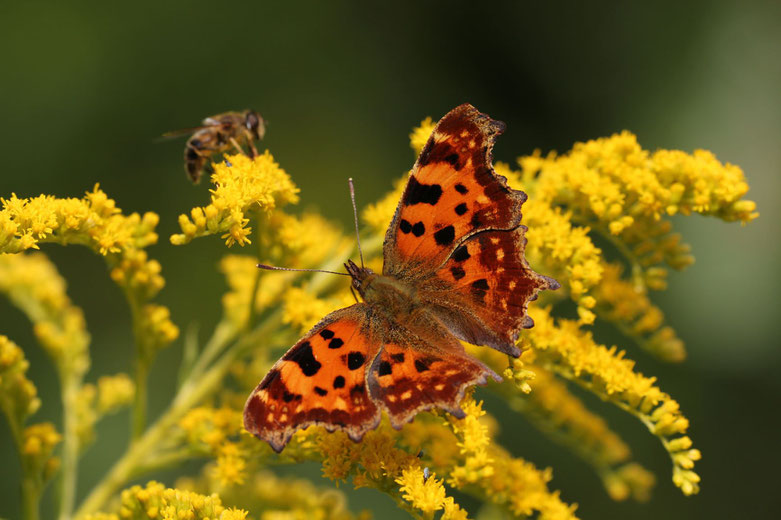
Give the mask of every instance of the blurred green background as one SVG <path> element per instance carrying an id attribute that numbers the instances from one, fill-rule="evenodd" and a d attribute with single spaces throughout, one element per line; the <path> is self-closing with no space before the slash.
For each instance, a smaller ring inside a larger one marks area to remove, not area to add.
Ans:
<path id="1" fill-rule="evenodd" d="M 79 196 L 98 182 L 125 212 L 159 212 L 161 242 L 149 250 L 163 265 L 167 286 L 160 296 L 181 328 L 198 321 L 204 336 L 217 320 L 224 283 L 214 266 L 226 249 L 217 238 L 200 239 L 186 247 L 171 247 L 166 237 L 178 230 L 177 215 L 207 200 L 207 185 L 193 186 L 185 178 L 181 158 L 184 141 L 154 143 L 160 133 L 197 124 L 202 117 L 232 109 L 255 108 L 269 121 L 265 143 L 302 190 L 301 208 L 315 208 L 350 231 L 352 219 L 345 179 L 354 177 L 360 207 L 380 197 L 415 160 L 407 142 L 410 129 L 428 114 L 436 118 L 465 101 L 509 125 L 496 148 L 495 158 L 510 162 L 534 149 L 567 151 L 574 142 L 631 129 L 645 148 L 707 149 L 744 169 L 762 216 L 747 227 L 701 218 L 680 219 L 675 223 L 693 248 L 697 263 L 685 272 L 672 275 L 668 292 L 653 295 L 688 346 L 690 356 L 681 366 L 665 366 L 626 344 L 643 374 L 658 375 L 660 387 L 677 399 L 692 422 L 691 435 L 705 456 L 696 469 L 703 479 L 702 493 L 685 499 L 669 480 L 670 464 L 660 445 L 638 422 L 593 399 L 587 401 L 632 443 L 636 458 L 659 476 L 650 504 L 612 503 L 588 467 L 491 401 L 503 420 L 501 440 L 515 453 L 554 471 L 553 489 L 560 489 L 564 500 L 578 503 L 581 518 L 763 518 L 777 515 L 781 394 L 779 340 L 781 139 L 781 5 L 777 2 L 548 2 L 544 3 L 394 2 L 375 7 L 363 2 L 111 2 L 0 2 L 0 194 Z M 84 309 L 93 340 L 90 379 L 130 368 L 132 348 L 128 312 L 102 261 L 83 248 L 44 246 L 68 281 L 70 297 Z M 24 347 L 44 404 L 35 420 L 60 420 L 54 370 L 40 351 L 23 316 L 3 299 L 0 303 L 0 331 Z M 100 423 L 97 441 L 83 457 L 79 496 L 100 478 L 127 440 L 128 416 L 123 414 Z M 0 517 L 18 518 L 18 470 L 5 422 L 0 423 Z M 181 341 L 162 354 L 153 372 L 150 413 L 159 413 L 171 397 Z M 378 519 L 403 516 L 385 497 L 369 489 L 350 493 L 352 508 L 374 507 Z M 157 476 L 173 483 L 174 473 Z"/>

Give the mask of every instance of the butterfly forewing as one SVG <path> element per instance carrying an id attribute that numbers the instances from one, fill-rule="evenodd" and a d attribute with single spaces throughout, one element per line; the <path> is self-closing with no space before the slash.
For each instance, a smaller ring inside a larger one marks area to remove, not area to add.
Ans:
<path id="1" fill-rule="evenodd" d="M 491 163 L 492 148 L 496 138 L 504 129 L 504 125 L 479 112 L 470 105 L 461 105 L 446 115 L 437 125 L 416 162 L 385 238 L 383 274 L 401 277 L 412 274 L 425 275 L 443 263 L 458 244 L 473 233 L 489 229 L 513 229 L 521 222 L 520 208 L 526 197 L 522 192 L 509 189 L 505 179 L 494 172 Z"/>
<path id="2" fill-rule="evenodd" d="M 533 322 L 526 313 L 528 302 L 534 299 L 540 290 L 558 288 L 558 283 L 550 278 L 535 273 L 529 266 L 523 255 L 525 244 L 525 227 L 521 226 L 512 231 L 485 231 L 472 236 L 459 245 L 447 261 L 436 273 L 436 279 L 429 283 L 430 291 L 424 286 L 421 291 L 421 296 L 459 338 L 473 344 L 490 346 L 511 355 L 518 356 L 520 352 L 515 345 L 520 329 L 532 327 Z"/>

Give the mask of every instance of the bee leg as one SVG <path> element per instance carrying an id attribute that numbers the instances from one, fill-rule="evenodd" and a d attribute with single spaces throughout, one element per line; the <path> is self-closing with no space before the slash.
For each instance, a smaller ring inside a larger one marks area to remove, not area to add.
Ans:
<path id="1" fill-rule="evenodd" d="M 244 150 L 239 144 L 234 137 L 229 137 L 229 141 L 236 149 L 240 154 L 245 154 Z"/>
<path id="2" fill-rule="evenodd" d="M 254 140 L 251 132 L 250 132 L 245 129 L 243 133 L 250 150 L 249 156 L 253 158 L 258 156 L 258 152 L 254 144 Z"/>

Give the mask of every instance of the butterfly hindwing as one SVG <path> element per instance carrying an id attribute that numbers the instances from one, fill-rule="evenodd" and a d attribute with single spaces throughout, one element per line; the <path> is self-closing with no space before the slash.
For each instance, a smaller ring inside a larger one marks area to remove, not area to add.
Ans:
<path id="1" fill-rule="evenodd" d="M 370 394 L 387 410 L 392 426 L 398 428 L 413 419 L 418 412 L 436 407 L 444 410 L 459 418 L 465 417 L 459 405 L 467 387 L 477 384 L 485 384 L 489 377 L 501 382 L 500 377 L 487 367 L 467 354 L 460 343 L 450 334 L 440 336 L 436 346 L 406 328 L 395 332 L 392 340 L 385 341 L 382 349 L 375 359 L 369 377 Z"/>
<path id="2" fill-rule="evenodd" d="M 504 124 L 482 114 L 470 105 L 464 104 L 451 111 L 440 120 L 416 162 L 385 238 L 383 274 L 402 277 L 405 273 L 420 273 L 440 266 L 453 250 L 464 238 L 482 230 L 515 228 L 520 222 L 520 208 L 526 197 L 524 193 L 510 189 L 504 178 L 496 174 L 492 167 L 492 149 L 495 139 L 504 129 Z"/>
<path id="3" fill-rule="evenodd" d="M 459 338 L 473 344 L 487 345 L 514 356 L 520 355 L 515 343 L 521 329 L 531 327 L 533 323 L 526 313 L 528 302 L 535 299 L 539 290 L 559 288 L 555 280 L 535 273 L 524 258 L 525 238 L 525 226 L 508 231 L 485 231 L 472 236 L 456 248 L 428 285 L 431 290 L 421 289 L 421 297 L 429 303 L 432 309 Z"/>
<path id="4" fill-rule="evenodd" d="M 368 393 L 366 373 L 381 346 L 368 337 L 368 307 L 364 304 L 357 304 L 328 315 L 286 353 L 273 367 L 249 397 L 244 409 L 244 423 L 247 430 L 270 444 L 275 451 L 280 452 L 295 431 L 316 424 L 331 430 L 342 429 L 354 440 L 360 440 L 365 432 L 376 427 L 380 418 L 379 410 Z"/>

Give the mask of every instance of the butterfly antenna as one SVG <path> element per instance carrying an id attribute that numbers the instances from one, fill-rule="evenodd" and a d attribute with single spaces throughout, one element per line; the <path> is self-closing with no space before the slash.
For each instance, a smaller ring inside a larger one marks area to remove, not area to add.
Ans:
<path id="1" fill-rule="evenodd" d="M 355 194 L 353 182 L 353 178 L 349 178 L 348 180 L 350 191 L 351 200 L 354 214 L 354 221 L 356 234 L 357 244 L 359 251 L 360 258 L 361 262 L 361 267 L 364 268 L 364 261 L 361 247 L 360 242 L 359 227 L 357 213 L 357 209 L 355 199 Z"/>
<path id="2" fill-rule="evenodd" d="M 351 276 L 347 273 L 336 272 L 332 271 L 319 269 L 302 269 L 282 267 L 272 266 L 264 264 L 257 264 L 256 267 L 266 270 L 284 271 L 305 272 L 319 272 L 338 275 Z"/>

